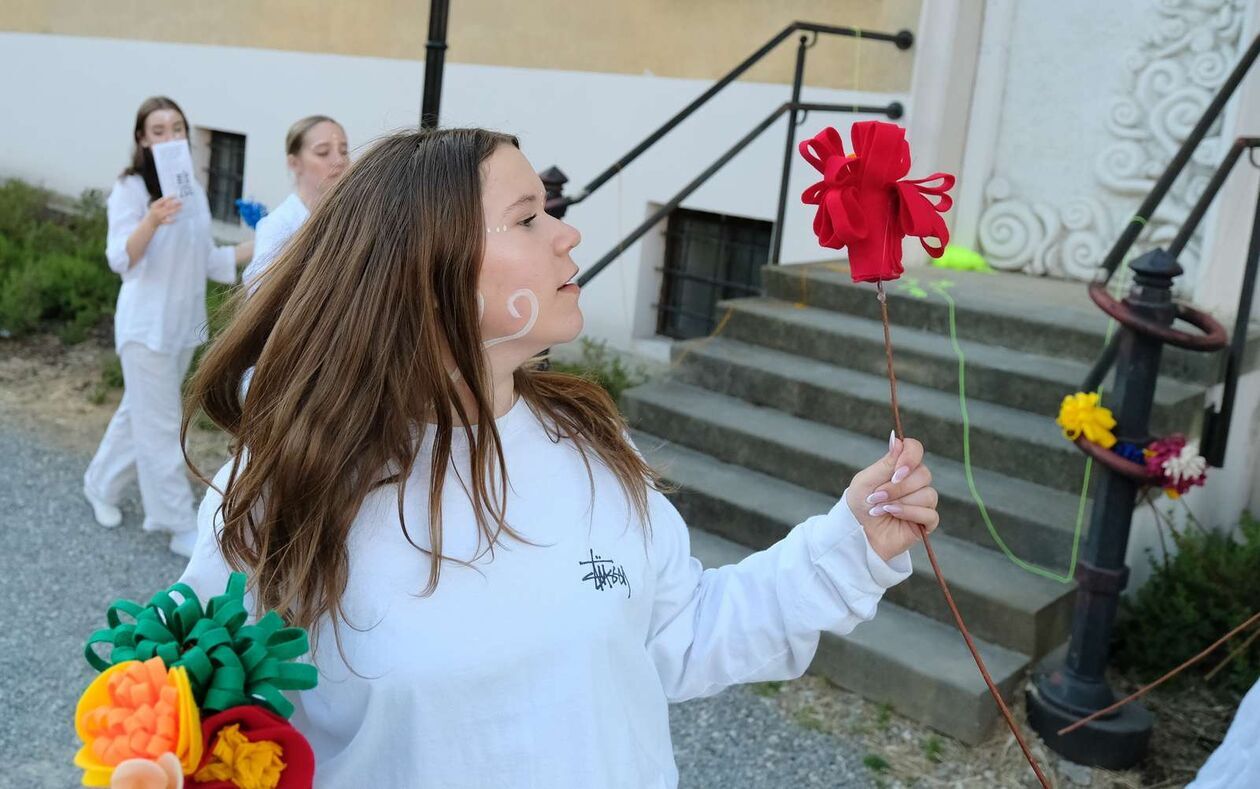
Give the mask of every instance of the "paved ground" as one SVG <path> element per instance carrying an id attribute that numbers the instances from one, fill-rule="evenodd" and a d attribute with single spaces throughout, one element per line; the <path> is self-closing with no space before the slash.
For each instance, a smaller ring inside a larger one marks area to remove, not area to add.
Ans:
<path id="1" fill-rule="evenodd" d="M 95 525 L 81 494 L 81 476 L 88 459 L 55 447 L 12 418 L 0 415 L 0 554 L 0 754 L 0 789 L 59 789 L 78 786 L 78 772 L 71 763 L 76 744 L 72 721 L 75 700 L 94 674 L 82 657 L 82 642 L 103 623 L 105 607 L 117 596 L 143 600 L 179 575 L 183 561 L 168 552 L 163 537 L 141 533 L 136 502 L 124 507 L 124 525 L 108 533 Z M 856 747 L 825 734 L 797 726 L 769 702 L 740 687 L 713 698 L 675 706 L 670 717 L 684 789 L 766 789 L 810 787 L 866 786 L 870 783 Z"/>

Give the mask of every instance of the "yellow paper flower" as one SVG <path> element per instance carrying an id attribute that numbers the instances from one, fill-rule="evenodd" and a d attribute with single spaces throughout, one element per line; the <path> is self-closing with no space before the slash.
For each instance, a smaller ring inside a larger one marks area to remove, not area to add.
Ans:
<path id="1" fill-rule="evenodd" d="M 186 671 L 182 666 L 168 672 L 160 657 L 144 661 L 126 661 L 113 666 L 100 674 L 82 694 L 76 710 L 76 731 L 84 744 L 75 756 L 74 764 L 84 770 L 84 786 L 108 787 L 115 767 L 129 759 L 156 760 L 165 753 L 173 753 L 185 769 L 194 769 L 200 761 L 203 748 L 199 712 L 193 699 Z"/>
<path id="2" fill-rule="evenodd" d="M 242 789 L 275 789 L 286 765 L 282 760 L 282 747 L 277 743 L 269 741 L 250 741 L 240 730 L 239 724 L 231 724 L 219 730 L 210 758 L 206 766 L 196 772 L 194 777 L 197 782 L 230 781 Z"/>
<path id="3" fill-rule="evenodd" d="M 1083 435 L 1085 439 L 1106 449 L 1115 445 L 1117 440 L 1110 430 L 1115 427 L 1116 422 L 1110 410 L 1100 405 L 1100 394 L 1096 393 L 1078 393 L 1064 397 L 1056 423 L 1062 428 L 1065 437 L 1073 441 Z"/>

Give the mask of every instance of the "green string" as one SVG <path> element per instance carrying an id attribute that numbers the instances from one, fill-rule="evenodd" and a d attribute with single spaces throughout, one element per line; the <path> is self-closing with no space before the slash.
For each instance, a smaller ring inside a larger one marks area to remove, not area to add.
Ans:
<path id="1" fill-rule="evenodd" d="M 1057 582 L 1066 584 L 1073 581 L 1079 555 L 1079 548 L 1094 459 L 1087 457 L 1079 498 L 1070 559 L 1066 574 L 1060 574 L 1020 558 L 1007 546 L 994 525 L 974 480 L 970 448 L 970 421 L 967 405 L 965 374 L 965 355 L 958 340 L 955 302 L 947 291 L 954 284 L 946 279 L 928 286 L 947 302 L 951 345 L 958 360 L 959 398 L 963 427 L 964 471 L 969 490 L 989 533 L 1003 554 L 1021 569 Z M 1108 321 L 1103 347 L 1110 341 L 1116 327 L 1116 322 L 1112 319 Z M 923 291 L 915 280 L 910 280 L 910 295 L 922 298 Z M 1101 384 L 1097 390 L 1101 398 L 1104 388 Z M 1119 287 L 1123 287 L 1123 277 Z"/>
<path id="2" fill-rule="evenodd" d="M 285 627 L 282 617 L 270 611 L 257 622 L 247 626 L 248 613 L 244 605 L 245 574 L 232 572 L 224 593 L 211 599 L 203 609 L 194 591 L 185 584 L 176 584 L 154 595 L 146 606 L 120 598 L 107 609 L 107 627 L 92 633 L 83 650 L 88 663 L 99 672 L 124 661 L 160 658 L 167 667 L 185 666 L 196 702 L 204 711 L 221 711 L 235 706 L 259 704 L 288 719 L 295 708 L 283 695 L 283 690 L 305 690 L 315 687 L 318 675 L 315 666 L 289 662 L 309 652 L 308 636 L 303 628 Z M 109 657 L 102 657 L 93 646 L 97 644 L 110 644 Z"/>
<path id="3" fill-rule="evenodd" d="M 996 529 L 978 489 L 974 479 L 970 442 L 970 420 L 967 405 L 965 374 L 965 355 L 957 338 L 956 306 L 947 289 L 952 283 L 944 281 L 930 284 L 932 291 L 943 297 L 948 306 L 950 341 L 958 361 L 959 396 L 963 430 L 964 471 L 969 490 L 990 535 L 1004 555 L 1020 568 L 1032 573 L 1064 584 L 1072 582 L 1078 560 L 1080 540 L 1092 467 L 1092 458 L 1087 459 L 1086 468 L 1081 490 L 1068 571 L 1063 575 L 1020 558 L 1009 548 Z"/>

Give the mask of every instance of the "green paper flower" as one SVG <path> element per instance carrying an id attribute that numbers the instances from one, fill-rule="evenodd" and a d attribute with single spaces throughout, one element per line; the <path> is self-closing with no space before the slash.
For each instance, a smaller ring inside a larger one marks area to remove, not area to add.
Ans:
<path id="1" fill-rule="evenodd" d="M 268 612 L 258 622 L 247 626 L 248 613 L 244 604 L 245 574 L 232 573 L 224 593 L 211 599 L 204 609 L 193 590 L 185 584 L 176 584 L 154 595 L 146 606 L 120 598 L 107 609 L 108 627 L 95 631 L 85 645 L 85 658 L 98 672 L 124 661 L 160 657 L 168 668 L 185 666 L 198 706 L 204 711 L 222 711 L 235 706 L 258 704 L 286 718 L 292 714 L 294 708 L 281 691 L 313 689 L 318 673 L 313 665 L 290 662 L 309 652 L 308 634 L 302 628 L 286 627 L 277 612 Z M 111 644 L 108 658 L 102 657 L 93 647 L 97 644 Z"/>

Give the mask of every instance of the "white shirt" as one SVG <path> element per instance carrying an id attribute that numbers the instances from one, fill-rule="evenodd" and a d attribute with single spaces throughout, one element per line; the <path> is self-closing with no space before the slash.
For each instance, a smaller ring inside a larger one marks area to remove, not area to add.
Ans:
<path id="1" fill-rule="evenodd" d="M 1257 681 L 1243 698 L 1223 741 L 1203 765 L 1194 780 L 1185 789 L 1236 789 L 1260 786 L 1260 681 Z"/>
<path id="2" fill-rule="evenodd" d="M 885 564 L 873 550 L 843 499 L 831 511 L 800 524 L 778 544 L 735 565 L 705 570 L 690 555 L 688 533 L 680 515 L 662 494 L 650 493 L 651 536 L 649 540 L 611 473 L 593 460 L 594 499 L 580 455 L 569 441 L 553 442 L 522 399 L 498 422 L 511 483 L 506 518 L 532 545 L 508 539 L 480 557 L 473 511 L 453 472 L 447 474 L 442 500 L 446 556 L 472 561 L 472 568 L 446 563 L 436 593 L 424 598 L 429 559 L 408 543 L 399 526 L 395 486 L 371 493 L 350 528 L 349 580 L 343 603 L 351 625 L 340 628 L 347 664 L 341 659 L 329 625 L 317 628 L 318 687 L 295 695 L 294 725 L 309 739 L 316 757 L 315 786 L 330 789 L 358 786 L 523 789 L 672 789 L 678 782 L 668 726 L 667 703 L 714 694 L 733 684 L 800 677 L 810 663 L 823 629 L 843 634 L 874 615 L 883 591 L 911 573 L 908 552 Z M 228 572 L 212 536 L 222 524 L 213 487 L 201 506 L 199 543 L 183 578 L 203 600 L 223 591 Z M 428 438 L 405 488 L 406 527 L 415 543 L 427 547 Z M 467 478 L 467 447 L 457 432 L 457 453 Z M 227 479 L 226 466 L 215 482 L 220 488 Z"/>
<path id="3" fill-rule="evenodd" d="M 253 258 L 244 271 L 242 280 L 252 294 L 257 285 L 257 279 L 276 257 L 282 247 L 296 232 L 309 216 L 309 211 L 297 194 L 293 192 L 277 208 L 259 221 L 255 229 L 255 242 Z"/>
<path id="4" fill-rule="evenodd" d="M 108 227 L 106 257 L 110 268 L 121 276 L 123 283 L 119 293 L 115 315 L 115 347 L 119 352 L 127 342 L 137 342 L 158 353 L 173 353 L 204 343 L 208 338 L 205 292 L 207 278 L 230 285 L 236 280 L 234 247 L 217 247 L 211 237 L 209 204 L 200 184 L 194 182 L 195 196 L 185 200 L 175 221 L 158 227 L 139 261 L 132 265 L 126 249 L 126 242 L 148 211 L 150 197 L 140 175 L 128 175 L 118 179 L 107 201 Z"/>

